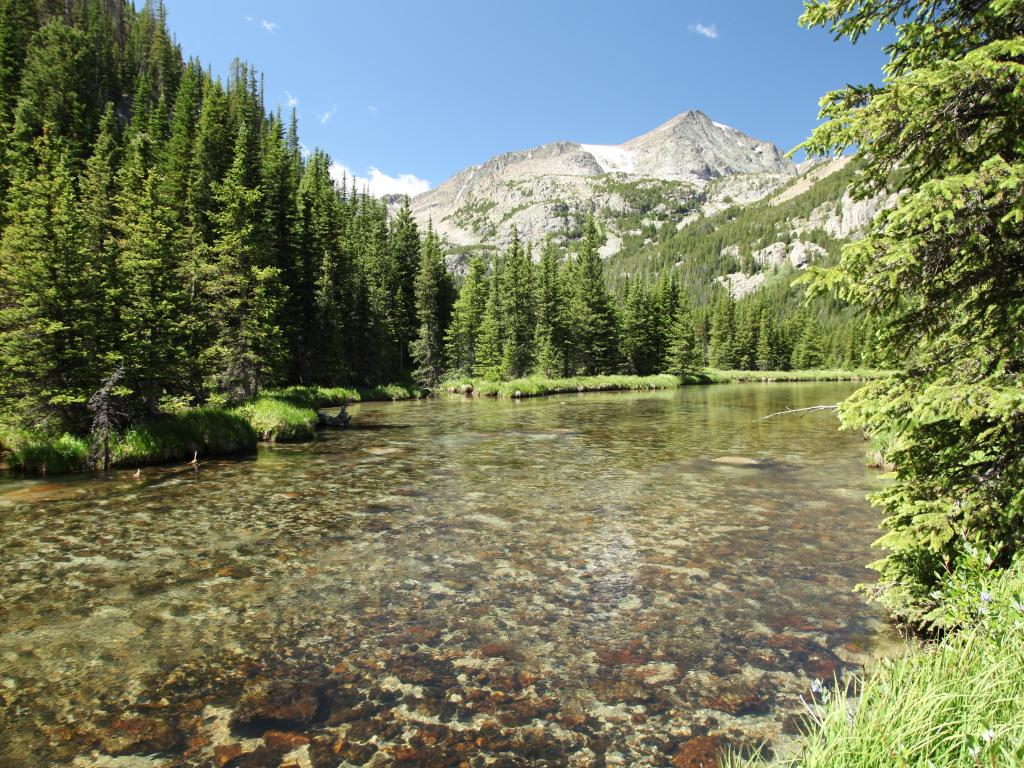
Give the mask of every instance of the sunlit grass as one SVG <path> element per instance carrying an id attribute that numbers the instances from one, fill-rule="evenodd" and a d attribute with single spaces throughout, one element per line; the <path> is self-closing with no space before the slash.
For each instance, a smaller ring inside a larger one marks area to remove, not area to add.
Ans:
<path id="1" fill-rule="evenodd" d="M 1024 764 L 1024 570 L 1019 566 L 995 578 L 985 589 L 975 586 L 973 610 L 979 621 L 938 641 L 912 646 L 899 656 L 881 662 L 863 678 L 836 692 L 823 687 L 812 703 L 798 754 L 790 760 L 770 765 L 810 768 L 930 768 L 1018 768 Z M 726 761 L 730 768 L 762 768 L 767 764 L 758 759 L 746 761 L 734 758 Z"/>
<path id="2" fill-rule="evenodd" d="M 872 369 L 817 369 L 782 371 L 756 371 L 707 369 L 707 374 L 712 383 L 743 382 L 799 382 L 830 381 L 863 381 L 888 378 L 892 372 Z"/>
<path id="3" fill-rule="evenodd" d="M 83 469 L 88 459 L 89 445 L 86 439 L 68 434 L 50 436 L 28 432 L 7 432 L 2 439 L 3 447 L 6 451 L 12 468 L 30 475 L 65 474 Z"/>
<path id="4" fill-rule="evenodd" d="M 614 375 L 555 378 L 532 376 L 506 381 L 497 381 L 482 379 L 461 379 L 445 382 L 439 387 L 440 391 L 467 391 L 467 385 L 472 386 L 472 394 L 479 396 L 507 398 L 533 397 L 552 394 L 581 392 L 672 389 L 680 386 L 679 378 L 668 373 L 650 376 Z"/>
<path id="5" fill-rule="evenodd" d="M 197 453 L 201 456 L 234 454 L 252 452 L 256 450 L 257 434 L 247 419 L 237 412 L 214 407 L 200 407 L 135 425 L 113 441 L 112 452 L 113 464 L 121 466 L 138 466 L 190 459 Z"/>

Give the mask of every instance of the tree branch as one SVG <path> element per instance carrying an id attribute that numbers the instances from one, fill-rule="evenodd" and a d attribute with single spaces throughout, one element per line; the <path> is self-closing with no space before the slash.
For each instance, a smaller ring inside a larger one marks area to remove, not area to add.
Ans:
<path id="1" fill-rule="evenodd" d="M 793 409 L 789 408 L 783 411 L 772 413 L 760 418 L 759 420 L 765 420 L 776 416 L 796 413 L 829 410 L 837 410 L 840 405 L 836 404 L 834 405 L 818 405 L 810 407 Z"/>

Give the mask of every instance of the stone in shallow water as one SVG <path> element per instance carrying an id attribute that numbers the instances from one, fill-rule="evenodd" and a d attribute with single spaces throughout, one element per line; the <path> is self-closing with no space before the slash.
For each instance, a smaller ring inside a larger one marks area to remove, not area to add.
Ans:
<path id="1" fill-rule="evenodd" d="M 722 746 L 718 737 L 712 736 L 699 736 L 683 743 L 676 751 L 672 758 L 672 767 L 677 768 L 719 768 Z"/>
<path id="2" fill-rule="evenodd" d="M 182 737 L 179 731 L 171 724 L 161 719 L 141 717 L 125 717 L 117 720 L 104 732 L 101 741 L 103 751 L 112 755 L 144 754 L 168 751 L 182 744 Z"/>
<path id="3" fill-rule="evenodd" d="M 288 679 L 260 680 L 247 685 L 234 710 L 231 721 L 233 726 L 251 726 L 263 724 L 280 724 L 304 726 L 310 723 L 315 716 L 320 703 L 314 686 L 308 683 L 301 683 Z"/>

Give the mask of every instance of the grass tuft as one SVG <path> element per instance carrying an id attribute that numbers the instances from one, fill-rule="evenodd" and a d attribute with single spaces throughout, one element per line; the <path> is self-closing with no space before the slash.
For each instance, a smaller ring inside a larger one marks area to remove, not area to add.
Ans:
<path id="1" fill-rule="evenodd" d="M 121 466 L 139 466 L 191 459 L 196 451 L 201 455 L 223 455 L 255 452 L 258 434 L 246 419 L 236 412 L 214 407 L 200 407 L 131 427 L 115 441 L 112 450 L 114 464 Z"/>
<path id="2" fill-rule="evenodd" d="M 86 439 L 67 434 L 54 437 L 33 433 L 7 433 L 3 441 L 9 456 L 9 463 L 12 468 L 29 475 L 65 474 L 83 469 L 86 465 L 89 453 L 89 445 Z"/>

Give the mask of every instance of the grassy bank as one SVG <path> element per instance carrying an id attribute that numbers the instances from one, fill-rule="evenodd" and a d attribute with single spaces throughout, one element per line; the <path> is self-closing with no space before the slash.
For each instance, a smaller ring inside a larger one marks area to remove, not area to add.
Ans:
<path id="1" fill-rule="evenodd" d="M 798 755 L 777 765 L 805 768 L 886 768 L 890 766 L 964 768 L 1016 768 L 1024 764 L 1024 560 L 1004 572 L 991 572 L 984 563 L 950 590 L 948 612 L 956 629 L 941 640 L 913 645 L 898 657 L 886 660 L 846 690 L 830 690 L 827 686 L 815 692 Z M 729 760 L 730 768 L 765 768 L 766 762 Z"/>
<path id="2" fill-rule="evenodd" d="M 891 375 L 891 372 L 868 369 L 845 370 L 841 369 L 822 369 L 783 371 L 752 371 L 707 369 L 707 376 L 711 383 L 772 382 L 814 382 L 837 381 L 863 381 L 886 378 Z"/>
<path id="3" fill-rule="evenodd" d="M 476 396 L 509 398 L 532 397 L 564 393 L 611 391 L 636 391 L 670 389 L 683 385 L 752 382 L 859 381 L 886 377 L 887 372 L 869 370 L 735 371 L 707 369 L 703 372 L 683 379 L 670 374 L 661 374 L 649 376 L 614 375 L 560 378 L 533 376 L 507 381 L 497 381 L 475 378 L 454 379 L 441 383 L 439 390 L 453 394 L 471 394 Z"/>
<path id="4" fill-rule="evenodd" d="M 132 467 L 189 460 L 197 453 L 202 456 L 254 453 L 258 441 L 296 442 L 315 439 L 318 408 L 338 406 L 344 403 L 408 399 L 422 397 L 422 392 L 411 385 L 390 384 L 370 388 L 348 387 L 293 387 L 268 391 L 256 399 L 233 408 L 200 407 L 166 415 L 156 420 L 134 425 L 112 440 L 111 453 L 113 466 Z M 81 471 L 88 466 L 91 445 L 88 438 L 68 434 L 52 435 L 28 431 L 6 430 L 0 433 L 0 455 L 6 455 L 9 468 L 31 475 L 53 475 Z"/>
<path id="5" fill-rule="evenodd" d="M 681 385 L 679 378 L 669 374 L 649 376 L 613 375 L 583 377 L 553 378 L 533 376 L 505 381 L 496 381 L 481 379 L 461 379 L 444 382 L 439 389 L 446 392 L 469 394 L 476 396 L 508 398 L 533 397 L 553 394 L 607 391 L 644 391 L 675 388 Z"/>

